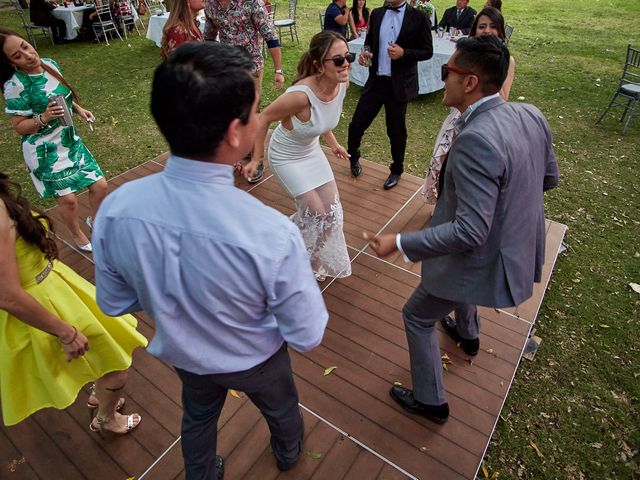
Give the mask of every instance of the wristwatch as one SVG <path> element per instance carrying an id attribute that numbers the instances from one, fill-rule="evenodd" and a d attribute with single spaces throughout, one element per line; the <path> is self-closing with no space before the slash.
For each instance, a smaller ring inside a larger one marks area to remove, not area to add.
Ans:
<path id="1" fill-rule="evenodd" d="M 275 72 L 275 74 L 279 74 L 284 76 L 284 71 L 281 69 L 276 69 Z"/>

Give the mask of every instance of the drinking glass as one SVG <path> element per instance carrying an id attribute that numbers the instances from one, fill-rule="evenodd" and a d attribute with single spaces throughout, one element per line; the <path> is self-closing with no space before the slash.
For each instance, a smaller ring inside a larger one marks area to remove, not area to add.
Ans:
<path id="1" fill-rule="evenodd" d="M 444 34 L 444 29 L 442 27 L 438 27 L 437 32 L 439 38 L 443 38 Z"/>
<path id="2" fill-rule="evenodd" d="M 373 55 L 371 51 L 370 46 L 366 45 L 363 45 L 361 52 L 365 59 L 364 66 L 367 67 L 371 67 L 372 63 L 372 57 Z"/>

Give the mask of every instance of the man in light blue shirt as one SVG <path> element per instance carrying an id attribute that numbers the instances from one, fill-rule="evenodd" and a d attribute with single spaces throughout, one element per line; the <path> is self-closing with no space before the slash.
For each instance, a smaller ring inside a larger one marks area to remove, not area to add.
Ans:
<path id="1" fill-rule="evenodd" d="M 111 315 L 143 310 L 156 322 L 156 332 L 148 351 L 175 366 L 183 384 L 182 446 L 187 480 L 207 480 L 223 478 L 222 458 L 216 456 L 217 422 L 229 388 L 245 392 L 266 418 L 271 432 L 271 444 L 279 469 L 288 470 L 296 463 L 301 449 L 303 426 L 286 344 L 299 351 L 308 351 L 321 343 L 328 315 L 298 229 L 286 217 L 234 186 L 233 168 L 252 148 L 257 127 L 257 100 L 251 75 L 251 57 L 240 47 L 208 42 L 181 46 L 154 72 L 151 111 L 172 152 L 163 172 L 123 185 L 105 200 L 96 219 L 93 234 L 98 304 Z"/>

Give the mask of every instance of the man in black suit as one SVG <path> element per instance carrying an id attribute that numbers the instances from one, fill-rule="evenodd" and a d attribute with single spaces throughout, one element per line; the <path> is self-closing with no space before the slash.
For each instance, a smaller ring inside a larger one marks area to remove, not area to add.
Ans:
<path id="1" fill-rule="evenodd" d="M 348 153 L 350 154 L 351 172 L 354 177 L 360 176 L 362 169 L 359 163 L 361 138 L 384 105 L 387 132 L 391 145 L 392 163 L 390 167 L 390 175 L 384 183 L 384 188 L 388 189 L 396 186 L 402 173 L 407 136 L 405 120 L 408 101 L 418 96 L 418 77 L 417 62 L 431 58 L 433 54 L 433 49 L 429 21 L 426 14 L 407 5 L 405 0 L 389 0 L 384 7 L 374 9 L 371 13 L 369 29 L 364 44 L 370 48 L 370 54 L 360 54 L 359 63 L 364 66 L 370 60 L 369 76 L 349 126 L 348 135 Z"/>
<path id="2" fill-rule="evenodd" d="M 468 6 L 469 0 L 456 0 L 456 5 L 446 10 L 438 26 L 450 30 L 452 27 L 462 31 L 463 34 L 468 34 L 474 21 L 475 16 L 477 12 L 472 8 Z"/>

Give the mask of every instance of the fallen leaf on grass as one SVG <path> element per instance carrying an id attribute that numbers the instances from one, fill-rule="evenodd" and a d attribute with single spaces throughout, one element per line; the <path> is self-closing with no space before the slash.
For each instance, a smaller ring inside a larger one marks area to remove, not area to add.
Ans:
<path id="1" fill-rule="evenodd" d="M 629 283 L 629 285 L 633 291 L 640 294 L 640 284 L 634 283 Z"/>
<path id="2" fill-rule="evenodd" d="M 600 327 L 606 329 L 610 328 L 610 326 L 606 324 L 600 324 Z"/>
<path id="3" fill-rule="evenodd" d="M 534 450 L 539 458 L 543 458 L 544 456 L 538 446 L 532 441 L 530 443 L 530 447 Z"/>
<path id="4" fill-rule="evenodd" d="M 337 367 L 338 366 L 333 366 L 325 368 L 324 372 L 324 376 L 326 376 L 332 373 Z"/>
<path id="5" fill-rule="evenodd" d="M 233 390 L 234 389 L 229 389 L 229 393 L 233 396 L 237 398 L 242 398 L 237 391 Z"/>
<path id="6" fill-rule="evenodd" d="M 318 460 L 322 458 L 322 454 L 318 452 L 306 452 L 307 456 L 312 459 L 314 460 Z"/>
<path id="7" fill-rule="evenodd" d="M 591 447 L 597 449 L 601 449 L 602 447 L 602 443 L 596 442 L 597 443 L 593 443 L 592 442 Z"/>

